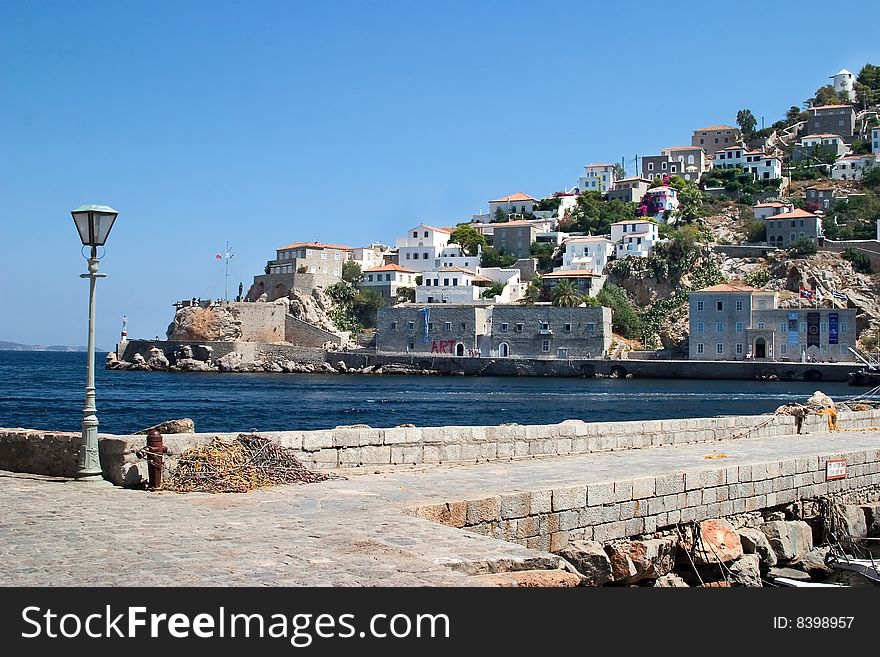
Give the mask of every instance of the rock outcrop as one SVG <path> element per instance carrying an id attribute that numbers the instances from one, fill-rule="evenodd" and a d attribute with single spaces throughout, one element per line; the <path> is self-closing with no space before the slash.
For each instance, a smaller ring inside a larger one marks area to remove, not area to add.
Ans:
<path id="1" fill-rule="evenodd" d="M 213 305 L 205 308 L 197 306 L 184 307 L 179 309 L 167 330 L 167 340 L 192 342 L 213 341 L 236 341 L 242 337 L 241 325 L 236 316 L 234 306 L 218 305 Z"/>

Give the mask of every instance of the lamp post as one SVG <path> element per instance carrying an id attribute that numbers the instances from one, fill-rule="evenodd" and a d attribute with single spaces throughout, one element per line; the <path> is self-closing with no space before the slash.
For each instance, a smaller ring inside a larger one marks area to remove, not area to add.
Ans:
<path id="1" fill-rule="evenodd" d="M 89 279 L 89 306 L 87 364 L 87 381 L 82 423 L 82 441 L 79 458 L 79 469 L 76 475 L 77 481 L 90 482 L 103 482 L 103 477 L 100 462 L 97 432 L 98 420 L 96 415 L 94 366 L 95 354 L 95 295 L 96 279 L 108 276 L 103 273 L 98 273 L 99 258 L 98 247 L 103 247 L 118 214 L 113 208 L 101 205 L 83 205 L 70 212 L 84 247 L 89 247 L 88 272 L 79 276 Z"/>

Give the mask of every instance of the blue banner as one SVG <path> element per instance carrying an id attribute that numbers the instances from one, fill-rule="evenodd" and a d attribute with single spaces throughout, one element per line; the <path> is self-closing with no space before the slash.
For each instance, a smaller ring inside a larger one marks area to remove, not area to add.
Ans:
<path id="1" fill-rule="evenodd" d="M 788 345 L 797 347 L 799 343 L 798 325 L 799 317 L 798 313 L 788 313 Z"/>
<path id="2" fill-rule="evenodd" d="M 829 331 L 829 344 L 838 344 L 839 338 L 839 317 L 838 313 L 829 313 L 828 317 Z"/>
<path id="3" fill-rule="evenodd" d="M 430 308 L 424 306 L 419 312 L 423 314 L 424 318 L 424 325 L 423 342 L 427 343 L 431 341 L 429 333 Z"/>

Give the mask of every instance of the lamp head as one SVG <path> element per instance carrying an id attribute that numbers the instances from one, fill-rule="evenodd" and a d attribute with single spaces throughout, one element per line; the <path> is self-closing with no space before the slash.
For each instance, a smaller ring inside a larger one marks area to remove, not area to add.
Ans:
<path id="1" fill-rule="evenodd" d="M 84 205 L 74 209 L 71 213 L 83 245 L 95 247 L 104 245 L 119 213 L 109 206 L 101 205 Z"/>

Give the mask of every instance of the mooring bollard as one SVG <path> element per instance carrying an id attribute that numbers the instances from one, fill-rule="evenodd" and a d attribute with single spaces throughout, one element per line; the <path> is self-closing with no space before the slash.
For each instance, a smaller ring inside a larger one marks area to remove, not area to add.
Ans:
<path id="1" fill-rule="evenodd" d="M 160 490 L 162 483 L 163 455 L 168 452 L 168 448 L 163 444 L 163 436 L 158 430 L 152 429 L 147 434 L 147 445 L 145 450 L 148 466 L 149 490 Z"/>

